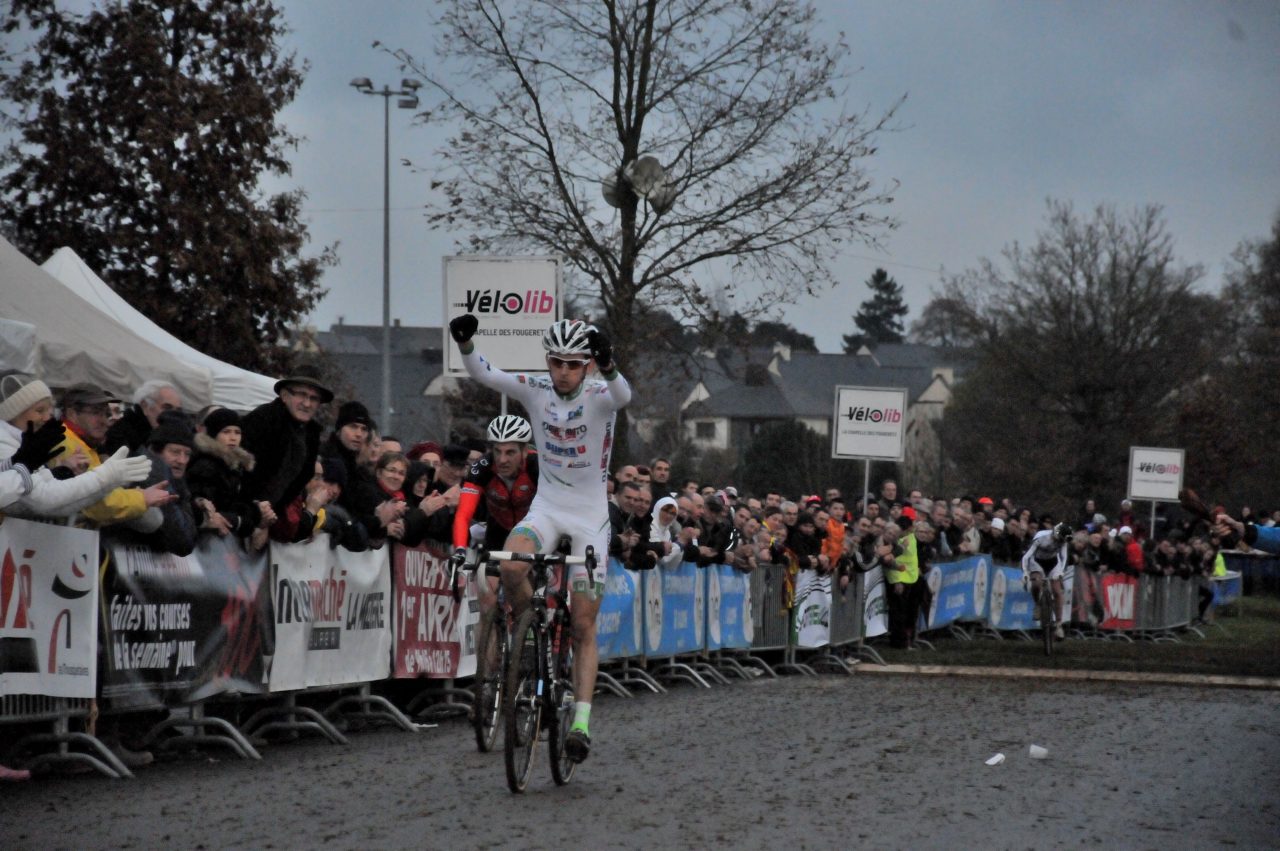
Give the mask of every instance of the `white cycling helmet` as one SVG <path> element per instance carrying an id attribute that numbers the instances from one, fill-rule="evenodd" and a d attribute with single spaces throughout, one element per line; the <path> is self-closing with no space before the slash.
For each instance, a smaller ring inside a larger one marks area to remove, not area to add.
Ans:
<path id="1" fill-rule="evenodd" d="M 589 333 L 594 327 L 585 322 L 578 320 L 562 319 L 553 324 L 543 335 L 543 347 L 548 354 L 557 355 L 571 355 L 590 356 Z"/>
<path id="2" fill-rule="evenodd" d="M 486 436 L 488 441 L 498 443 L 517 442 L 526 443 L 532 440 L 532 430 L 530 425 L 524 418 L 514 415 L 499 415 L 488 424 Z"/>

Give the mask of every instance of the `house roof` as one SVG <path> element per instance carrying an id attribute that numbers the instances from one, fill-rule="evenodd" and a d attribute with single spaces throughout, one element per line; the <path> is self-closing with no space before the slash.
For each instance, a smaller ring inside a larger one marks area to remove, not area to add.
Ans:
<path id="1" fill-rule="evenodd" d="M 426 397 L 422 391 L 443 369 L 438 357 L 420 353 L 393 355 L 391 361 L 391 386 L 393 415 L 390 432 L 408 444 L 428 439 L 442 441 L 446 437 L 443 404 L 440 397 Z M 352 354 L 325 350 L 327 355 L 345 381 L 334 389 L 351 392 L 369 407 L 376 419 L 380 419 L 382 368 L 381 354 Z M 386 423 L 379 423 L 385 431 Z"/>
<path id="2" fill-rule="evenodd" d="M 774 361 L 776 372 L 768 371 L 768 386 L 751 386 L 739 377 L 719 374 L 702 382 L 710 396 L 687 407 L 685 415 L 763 419 L 790 418 L 826 418 L 831 416 L 834 405 L 834 387 L 840 386 L 901 387 L 907 390 L 909 403 L 915 403 L 933 382 L 935 368 L 951 365 L 941 363 L 937 357 L 927 357 L 933 347 L 902 344 L 885 353 L 885 361 L 878 365 L 869 356 L 792 352 L 789 358 L 778 357 Z"/>
<path id="3" fill-rule="evenodd" d="M 374 354 L 382 352 L 382 336 L 383 330 L 381 325 L 355 325 L 342 323 L 333 325 L 325 332 L 319 332 L 316 336 L 317 345 L 327 353 Z M 442 350 L 442 326 L 421 326 L 393 325 L 390 329 L 390 342 L 393 356 L 416 354 L 425 350 Z"/>

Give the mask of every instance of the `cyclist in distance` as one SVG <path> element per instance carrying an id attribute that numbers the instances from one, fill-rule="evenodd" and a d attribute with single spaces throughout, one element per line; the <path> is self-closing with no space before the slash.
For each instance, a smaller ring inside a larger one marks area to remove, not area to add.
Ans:
<path id="1" fill-rule="evenodd" d="M 1024 579 L 1030 579 L 1034 599 L 1039 600 L 1045 577 L 1050 581 L 1054 602 L 1053 609 L 1057 621 L 1064 592 L 1064 576 L 1067 563 L 1068 545 L 1073 530 L 1067 523 L 1059 523 L 1051 529 L 1042 529 L 1035 534 L 1022 560 Z M 1059 621 L 1054 630 L 1055 639 L 1063 639 L 1065 633 Z"/>
<path id="2" fill-rule="evenodd" d="M 487 427 L 488 452 L 472 464 L 462 484 L 460 498 L 453 525 L 452 540 L 456 558 L 460 553 L 464 555 L 470 540 L 471 524 L 479 509 L 483 504 L 483 517 L 486 521 L 483 546 L 490 551 L 503 549 L 512 530 L 527 514 L 533 502 L 538 487 L 538 453 L 527 451 L 532 438 L 531 426 L 524 418 L 513 415 L 500 415 L 492 420 Z M 481 612 L 486 611 L 495 601 L 496 585 L 491 589 L 482 574 L 479 581 Z"/>
<path id="3" fill-rule="evenodd" d="M 610 529 L 607 495 L 607 483 L 616 412 L 630 403 L 631 389 L 612 361 L 612 344 L 604 333 L 581 320 L 558 320 L 544 333 L 543 344 L 549 375 L 505 372 L 494 367 L 477 352 L 472 341 L 480 323 L 473 314 L 465 314 L 450 321 L 449 332 L 458 345 L 468 374 L 486 387 L 519 400 L 530 415 L 539 456 L 539 488 L 527 515 L 515 525 L 504 547 L 509 551 L 551 553 L 565 534 L 571 538 L 573 555 L 582 556 L 590 545 L 598 557 L 591 576 L 583 565 L 574 565 L 569 572 L 574 668 L 575 717 L 565 743 L 566 754 L 576 763 L 585 760 L 590 750 L 589 720 L 598 664 L 596 617 L 603 594 Z M 527 564 L 506 561 L 501 566 L 505 592 L 517 617 L 527 607 L 532 595 Z M 594 362 L 603 379 L 587 380 L 588 366 Z"/>

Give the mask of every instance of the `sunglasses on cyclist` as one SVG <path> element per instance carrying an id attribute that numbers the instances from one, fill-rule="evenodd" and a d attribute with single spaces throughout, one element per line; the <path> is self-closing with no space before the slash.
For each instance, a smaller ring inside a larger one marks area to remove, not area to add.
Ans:
<path id="1" fill-rule="evenodd" d="M 567 368 L 575 371 L 581 369 L 585 368 L 587 361 L 576 359 L 566 359 L 554 356 L 548 356 L 548 362 L 552 367 L 561 368 Z"/>

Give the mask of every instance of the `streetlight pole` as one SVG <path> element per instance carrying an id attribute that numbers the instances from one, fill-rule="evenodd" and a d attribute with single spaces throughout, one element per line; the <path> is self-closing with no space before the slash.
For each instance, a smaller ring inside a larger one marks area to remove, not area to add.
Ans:
<path id="1" fill-rule="evenodd" d="M 364 77 L 353 79 L 350 85 L 363 94 L 384 97 L 384 188 L 383 211 L 383 291 L 382 314 L 382 404 L 380 421 L 383 434 L 390 433 L 392 429 L 390 315 L 390 226 L 389 135 L 389 116 L 390 100 L 393 96 L 398 97 L 398 109 L 417 109 L 419 101 L 415 91 L 422 86 L 417 80 L 403 79 L 399 88 L 393 89 L 386 85 L 380 90 L 374 88 L 370 80 Z"/>

